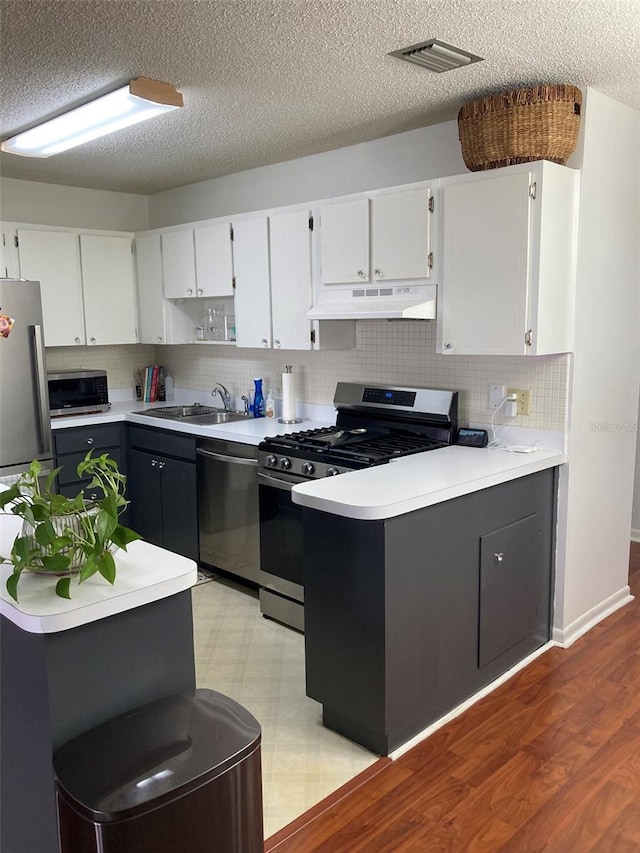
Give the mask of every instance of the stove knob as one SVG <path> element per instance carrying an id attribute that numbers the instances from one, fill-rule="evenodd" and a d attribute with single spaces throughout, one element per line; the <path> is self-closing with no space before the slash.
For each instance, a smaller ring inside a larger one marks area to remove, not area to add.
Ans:
<path id="1" fill-rule="evenodd" d="M 310 462 L 305 462 L 302 466 L 302 474 L 306 476 L 312 475 L 315 471 L 315 466 Z"/>
<path id="2" fill-rule="evenodd" d="M 287 470 L 291 468 L 291 462 L 289 458 L 285 457 L 283 457 L 280 462 L 280 465 L 282 469 Z"/>
<path id="3" fill-rule="evenodd" d="M 268 455 L 265 461 L 267 467 L 271 467 L 272 468 L 277 466 L 277 457 L 274 455 Z"/>
<path id="4" fill-rule="evenodd" d="M 335 476 L 339 474 L 340 473 L 338 469 L 334 467 L 329 467 L 326 472 L 327 476 Z"/>

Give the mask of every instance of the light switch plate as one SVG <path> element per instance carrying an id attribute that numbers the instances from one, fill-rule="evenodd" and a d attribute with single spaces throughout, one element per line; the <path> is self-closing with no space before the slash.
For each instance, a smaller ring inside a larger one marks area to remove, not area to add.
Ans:
<path id="1" fill-rule="evenodd" d="M 490 388 L 489 405 L 490 409 L 497 409 L 502 402 L 505 396 L 505 384 L 492 384 Z"/>

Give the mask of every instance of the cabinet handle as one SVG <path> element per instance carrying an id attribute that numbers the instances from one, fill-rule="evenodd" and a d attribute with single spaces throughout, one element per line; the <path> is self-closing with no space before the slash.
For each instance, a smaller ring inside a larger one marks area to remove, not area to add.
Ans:
<path id="1" fill-rule="evenodd" d="M 197 294 L 198 296 L 202 296 L 203 294 L 203 290 L 202 288 L 198 288 L 197 290 Z"/>
<path id="2" fill-rule="evenodd" d="M 93 492 L 95 493 L 90 493 L 89 498 L 94 501 L 98 500 L 99 498 L 99 496 L 97 492 Z"/>
<path id="3" fill-rule="evenodd" d="M 281 344 L 280 340 L 278 339 L 274 339 L 274 348 L 280 348 Z"/>
<path id="4" fill-rule="evenodd" d="M 453 345 L 449 342 L 445 342 L 443 345 L 443 349 L 447 350 L 451 350 L 453 347 Z"/>
<path id="5" fill-rule="evenodd" d="M 186 291 L 187 295 L 189 295 L 189 296 L 193 294 L 193 289 L 191 288 L 187 288 Z"/>
<path id="6" fill-rule="evenodd" d="M 500 553 L 495 553 L 494 555 L 496 563 L 497 562 L 503 562 L 504 558 L 504 555 L 501 551 Z"/>
<path id="7" fill-rule="evenodd" d="M 268 347 L 269 345 L 269 341 L 267 338 L 263 338 L 261 342 L 263 347 Z"/>
<path id="8" fill-rule="evenodd" d="M 160 343 L 162 343 L 163 339 L 160 335 L 159 337 L 158 335 L 157 340 Z"/>
<path id="9" fill-rule="evenodd" d="M 96 343 L 96 339 L 95 337 L 91 337 L 90 340 L 90 342 L 94 344 Z"/>
<path id="10" fill-rule="evenodd" d="M 78 336 L 76 336 L 74 340 L 76 344 L 80 344 L 81 342 L 81 338 Z"/>
<path id="11" fill-rule="evenodd" d="M 364 270 L 360 269 L 358 270 L 357 271 L 357 276 L 361 278 L 365 278 L 365 274 Z"/>
<path id="12" fill-rule="evenodd" d="M 374 271 L 375 276 L 382 277 L 383 275 L 383 273 L 381 269 L 378 268 L 374 269 Z"/>
<path id="13" fill-rule="evenodd" d="M 151 459 L 151 467 L 156 467 L 158 463 L 159 462 L 155 459 Z"/>
<path id="14" fill-rule="evenodd" d="M 89 445 L 93 445 L 94 443 L 94 438 L 90 437 L 88 439 L 87 437 L 86 443 Z"/>
<path id="15" fill-rule="evenodd" d="M 164 462 L 159 462 L 158 465 L 159 469 L 163 469 L 164 468 L 166 463 Z"/>

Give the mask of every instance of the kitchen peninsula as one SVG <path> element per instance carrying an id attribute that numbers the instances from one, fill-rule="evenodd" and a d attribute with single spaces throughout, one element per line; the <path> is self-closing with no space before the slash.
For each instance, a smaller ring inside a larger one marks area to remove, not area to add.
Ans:
<path id="1" fill-rule="evenodd" d="M 197 580 L 196 563 L 144 542 L 133 542 L 127 552 L 116 553 L 117 578 L 113 587 L 97 574 L 79 586 L 73 583 L 70 601 L 53 595 L 53 580 L 25 573 L 21 579 L 18 604 L 7 595 L 5 583 L 10 567 L 3 567 L 0 576 L 1 694 L 2 850 L 11 853 L 58 853 L 58 839 L 52 756 L 56 748 L 100 723 L 152 701 L 177 693 L 191 694 L 195 689 L 191 588 Z M 0 514 L 0 526 L 12 527 L 15 517 Z M 0 530 L 4 550 L 8 530 Z"/>
<path id="2" fill-rule="evenodd" d="M 555 533 L 556 470 L 567 458 L 561 453 L 545 451 L 524 454 L 451 446 L 378 467 L 293 487 L 293 502 L 303 505 L 305 562 L 305 631 L 307 694 L 322 703 L 324 724 L 382 755 L 388 755 L 548 641 L 551 630 Z"/>

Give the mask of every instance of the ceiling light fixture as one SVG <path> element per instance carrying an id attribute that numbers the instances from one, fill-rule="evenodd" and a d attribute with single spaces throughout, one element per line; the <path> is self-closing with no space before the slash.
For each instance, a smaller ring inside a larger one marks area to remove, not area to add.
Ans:
<path id="1" fill-rule="evenodd" d="M 24 156 L 44 158 L 67 150 L 142 121 L 183 106 L 183 96 L 171 84 L 140 77 L 130 81 L 127 85 L 4 141 L 0 145 L 2 151 Z"/>
<path id="2" fill-rule="evenodd" d="M 418 65 L 434 72 L 440 73 L 471 64 L 483 60 L 483 58 L 435 39 L 433 39 L 399 50 L 391 52 L 390 55 Z"/>

